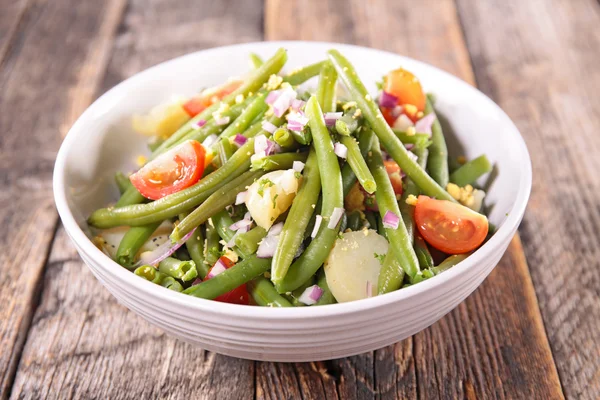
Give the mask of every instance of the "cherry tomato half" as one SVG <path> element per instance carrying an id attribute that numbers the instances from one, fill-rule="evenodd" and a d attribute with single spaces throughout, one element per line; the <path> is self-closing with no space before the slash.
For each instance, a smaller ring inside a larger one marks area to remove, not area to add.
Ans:
<path id="1" fill-rule="evenodd" d="M 249 305 L 249 294 L 247 290 L 246 284 L 244 284 L 214 299 L 216 301 L 235 304 Z M 228 269 L 234 265 L 235 265 L 228 257 L 223 256 L 218 260 Z M 207 277 L 203 280 L 208 280 L 210 275 L 211 270 L 215 267 L 213 266 L 208 272 Z"/>
<path id="2" fill-rule="evenodd" d="M 438 200 L 420 195 L 416 204 L 414 214 L 415 223 L 421 235 L 430 245 L 447 254 L 458 254 L 470 252 L 480 246 L 487 236 L 488 230 L 488 222 L 485 216 L 459 204 L 444 200 Z"/>
<path id="3" fill-rule="evenodd" d="M 164 153 L 148 163 L 137 172 L 131 175 L 130 179 L 132 183 L 141 194 L 145 197 L 153 200 L 157 200 L 170 194 L 177 192 L 194 184 L 200 179 L 204 171 L 206 150 L 199 142 L 193 140 L 189 140 Z"/>
<path id="4" fill-rule="evenodd" d="M 222 99 L 237 89 L 242 85 L 243 81 L 239 80 L 234 80 L 224 84 L 224 85 L 203 91 L 201 94 L 190 99 L 185 103 L 182 106 L 186 112 L 191 117 L 193 117 L 201 112 L 208 107 Z"/>
<path id="5" fill-rule="evenodd" d="M 384 80 L 384 87 L 382 89 L 398 98 L 398 104 L 403 105 L 410 104 L 415 106 L 418 111 L 423 111 L 425 107 L 426 99 L 419 80 L 410 72 L 401 68 L 388 72 Z"/>

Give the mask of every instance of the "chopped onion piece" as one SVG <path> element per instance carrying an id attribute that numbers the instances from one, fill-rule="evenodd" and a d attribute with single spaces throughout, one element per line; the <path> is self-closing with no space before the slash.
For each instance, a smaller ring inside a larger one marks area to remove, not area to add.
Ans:
<path id="1" fill-rule="evenodd" d="M 226 265 L 222 262 L 220 257 L 205 278 L 210 279 L 223 272 L 227 269 Z"/>
<path id="2" fill-rule="evenodd" d="M 244 204 L 248 193 L 247 191 L 244 191 L 237 194 L 235 202 L 235 205 Z"/>
<path id="3" fill-rule="evenodd" d="M 289 87 L 287 88 L 281 89 L 281 92 L 277 98 L 273 101 L 272 105 L 274 114 L 278 117 L 282 117 L 285 113 L 290 107 L 293 100 L 295 100 L 297 95 L 296 91 Z"/>
<path id="4" fill-rule="evenodd" d="M 218 136 L 216 134 L 212 134 L 205 139 L 202 144 L 204 148 L 209 148 L 213 146 L 218 140 Z"/>
<path id="5" fill-rule="evenodd" d="M 342 117 L 343 113 L 344 112 L 329 112 L 324 114 L 324 118 L 326 126 L 331 126 L 335 125 L 335 122 Z"/>
<path id="6" fill-rule="evenodd" d="M 346 146 L 344 144 L 337 142 L 334 145 L 334 153 L 339 157 L 345 159 L 347 158 L 347 154 L 348 150 Z"/>
<path id="7" fill-rule="evenodd" d="M 206 124 L 206 120 L 202 120 L 204 119 L 197 121 L 196 123 L 192 124 L 192 127 L 197 130 L 201 128 Z"/>
<path id="8" fill-rule="evenodd" d="M 240 134 L 236 134 L 236 135 L 233 140 L 233 143 L 240 147 L 246 143 L 248 139 L 244 136 Z"/>
<path id="9" fill-rule="evenodd" d="M 414 126 L 412 122 L 405 114 L 401 114 L 396 120 L 393 125 L 393 128 L 403 131 L 406 131 L 409 127 Z"/>
<path id="10" fill-rule="evenodd" d="M 311 233 L 311 238 L 315 238 L 318 232 L 323 219 L 321 215 L 316 215 L 315 224 L 313 229 Z"/>
<path id="11" fill-rule="evenodd" d="M 268 236 L 276 236 L 280 234 L 283 228 L 284 224 L 283 222 L 279 222 L 271 227 L 268 232 L 267 235 Z"/>
<path id="12" fill-rule="evenodd" d="M 276 142 L 269 140 L 267 140 L 267 146 L 265 150 L 265 153 L 267 156 L 272 154 L 281 152 L 281 148 Z"/>
<path id="13" fill-rule="evenodd" d="M 297 124 L 303 126 L 305 126 L 309 121 L 308 117 L 307 117 L 303 111 L 300 111 L 296 112 L 290 112 L 286 118 L 288 122 L 288 124 Z"/>
<path id="14" fill-rule="evenodd" d="M 408 150 L 412 150 L 410 149 L 414 148 L 414 144 L 408 143 L 404 145 L 407 151 Z"/>
<path id="15" fill-rule="evenodd" d="M 431 136 L 432 132 L 431 130 L 433 122 L 435 121 L 436 117 L 435 113 L 431 113 L 426 115 L 420 119 L 416 122 L 415 127 L 416 132 L 421 133 L 425 133 Z"/>
<path id="16" fill-rule="evenodd" d="M 248 219 L 242 219 L 238 221 L 229 226 L 229 229 L 233 231 L 238 231 L 239 229 L 247 227 L 251 225 L 252 224 L 252 220 Z"/>
<path id="17" fill-rule="evenodd" d="M 335 207 L 333 211 L 330 219 L 328 224 L 328 228 L 331 229 L 335 229 L 335 228 L 340 220 L 344 213 L 344 209 L 339 207 Z"/>
<path id="18" fill-rule="evenodd" d="M 298 301 L 299 301 L 307 305 L 312 305 L 318 302 L 322 295 L 323 291 L 318 285 L 314 285 L 305 289 L 303 293 L 299 296 Z"/>
<path id="19" fill-rule="evenodd" d="M 300 161 L 294 161 L 292 167 L 294 171 L 298 172 L 302 172 L 306 164 Z"/>
<path id="20" fill-rule="evenodd" d="M 265 101 L 267 104 L 272 105 L 277 99 L 280 95 L 281 94 L 281 90 L 274 90 L 270 92 L 269 93 L 266 98 Z"/>
<path id="21" fill-rule="evenodd" d="M 414 161 L 417 162 L 418 160 L 418 156 L 412 152 L 410 151 L 407 152 L 409 157 L 410 158 Z"/>
<path id="22" fill-rule="evenodd" d="M 291 106 L 292 110 L 297 111 L 299 111 L 306 103 L 303 101 L 299 99 L 294 99 L 291 104 Z"/>
<path id="23" fill-rule="evenodd" d="M 262 122 L 262 129 L 270 133 L 274 133 L 277 128 L 275 125 L 270 122 L 265 120 L 265 121 Z"/>
<path id="24" fill-rule="evenodd" d="M 382 91 L 379 101 L 379 105 L 382 107 L 387 108 L 393 108 L 397 105 L 398 99 L 397 97 L 391 94 L 384 91 Z"/>
<path id="25" fill-rule="evenodd" d="M 133 266 L 136 267 L 143 265 L 149 265 L 156 266 L 163 260 L 170 256 L 178 249 L 192 236 L 195 231 L 195 228 L 187 234 L 180 240 L 173 244 L 169 239 L 165 242 L 152 251 L 142 253 L 138 262 Z"/>
<path id="26" fill-rule="evenodd" d="M 403 111 L 403 107 L 398 105 L 392 109 L 392 113 L 391 114 L 393 118 L 397 118 L 401 115 Z"/>
<path id="27" fill-rule="evenodd" d="M 299 124 L 296 122 L 292 122 L 288 123 L 288 129 L 292 130 L 293 131 L 300 132 L 304 129 L 304 125 Z"/>
<path id="28" fill-rule="evenodd" d="M 257 250 L 256 254 L 258 258 L 271 258 L 274 254 L 279 240 L 279 236 L 266 236 L 261 242 Z"/>
<path id="29" fill-rule="evenodd" d="M 228 116 L 223 117 L 218 113 L 216 112 L 212 114 L 215 121 L 216 125 L 220 125 L 219 126 L 228 124 L 230 120 L 230 117 Z"/>
<path id="30" fill-rule="evenodd" d="M 399 224 L 400 218 L 400 217 L 393 212 L 388 210 L 385 214 L 382 220 L 383 226 L 386 228 L 393 229 L 397 229 Z"/>
<path id="31" fill-rule="evenodd" d="M 265 135 L 258 135 L 255 140 L 254 144 L 254 148 L 255 154 L 266 153 L 267 148 L 268 144 L 268 140 Z"/>

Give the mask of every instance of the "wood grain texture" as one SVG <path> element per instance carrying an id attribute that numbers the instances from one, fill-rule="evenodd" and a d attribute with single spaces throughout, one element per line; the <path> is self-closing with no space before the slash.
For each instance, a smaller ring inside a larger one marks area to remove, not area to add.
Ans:
<path id="1" fill-rule="evenodd" d="M 466 34 L 479 86 L 507 112 L 520 129 L 530 150 L 534 177 L 533 190 L 521 232 L 551 346 L 566 395 L 571 398 L 600 398 L 600 228 L 600 160 L 598 156 L 600 148 L 600 111 L 598 57 L 600 53 L 600 4 L 596 0 L 523 2 L 515 0 L 497 3 L 459 0 L 460 14 Z M 493 18 L 500 13 L 504 18 Z"/>
<path id="2" fill-rule="evenodd" d="M 73 114 L 80 114 L 92 99 L 86 86 L 94 83 L 95 74 L 102 72 L 102 42 L 106 36 L 110 36 L 116 24 L 104 19 L 103 15 L 109 15 L 123 5 L 121 1 L 101 2 L 86 2 L 75 5 L 67 1 L 39 1 L 30 1 L 26 8 L 24 2 L 18 3 L 20 12 L 13 12 L 15 31 L 4 30 L 10 43 L 5 44 L 6 52 L 4 61 L 0 65 L 0 87 L 2 91 L 0 98 L 0 179 L 3 189 L 0 195 L 0 218 L 4 231 L 0 238 L 0 267 L 2 274 L 0 293 L 0 399 L 6 395 L 31 321 L 31 314 L 39 296 L 39 280 L 54 233 L 57 219 L 51 189 L 51 174 L 55 156 L 66 126 L 73 122 Z"/>
<path id="3" fill-rule="evenodd" d="M 52 245 L 51 254 L 39 289 L 41 296 L 21 357 L 11 394 L 12 398 L 179 398 L 186 397 L 243 399 L 254 397 L 254 362 L 208 353 L 166 336 L 117 303 L 83 265 L 61 227 Z M 130 1 L 121 22 L 115 40 L 110 42 L 110 58 L 106 74 L 97 91 L 85 86 L 86 92 L 95 95 L 134 73 L 160 61 L 206 47 L 262 39 L 262 1 L 246 2 L 240 7 L 236 2 L 156 1 Z M 48 212 L 54 217 L 49 186 L 43 195 L 48 202 Z M 98 3 L 95 14 L 99 21 L 109 12 Z M 71 102 L 81 95 L 60 93 Z M 74 115 L 73 109 L 66 106 L 60 111 L 69 116 Z M 78 55 L 62 54 L 65 63 Z M 81 34 L 81 40 L 88 43 L 94 39 Z M 47 153 L 50 161 L 54 158 L 55 148 Z M 72 81 L 81 84 L 80 78 L 72 77 Z M 97 31 L 90 30 L 88 35 L 98 35 Z M 64 88 L 68 86 L 63 82 L 56 82 Z M 65 121 L 57 119 L 57 127 Z M 97 71 L 103 75 L 104 67 Z M 37 268 L 32 274 L 41 272 Z M 227 29 L 219 32 L 219 27 Z"/>
<path id="4" fill-rule="evenodd" d="M 367 398 L 381 396 L 387 398 L 529 398 L 562 398 L 562 392 L 540 315 L 535 294 L 520 242 L 517 236 L 497 268 L 477 291 L 454 311 L 428 329 L 403 342 L 371 353 L 327 363 L 328 373 L 336 377 L 337 391 L 341 398 Z M 388 50 L 416 58 L 440 67 L 474 84 L 472 68 L 453 1 L 384 1 L 374 2 L 348 1 L 341 8 L 338 1 L 304 2 L 291 3 L 283 0 L 267 1 L 266 33 L 268 39 L 299 39 L 350 42 Z M 299 31 L 285 21 L 296 20 L 303 29 Z"/>
<path id="5" fill-rule="evenodd" d="M 24 22 L 23 18 L 29 2 L 28 0 L 20 0 L 16 1 L 10 0 L 0 0 L 0 10 L 3 10 L 0 14 L 0 66 L 1 66 L 7 52 L 8 52 L 10 47 L 18 44 L 18 40 L 14 39 L 17 32 L 22 32 L 24 31 L 19 29 L 19 25 Z"/>

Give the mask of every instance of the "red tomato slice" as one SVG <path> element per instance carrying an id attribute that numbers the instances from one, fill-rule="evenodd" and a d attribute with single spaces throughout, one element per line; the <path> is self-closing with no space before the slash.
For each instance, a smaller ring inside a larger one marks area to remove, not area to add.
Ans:
<path id="1" fill-rule="evenodd" d="M 393 115 L 393 109 L 384 107 L 380 107 L 380 110 L 384 118 L 388 124 L 388 125 L 393 126 L 394 123 L 396 119 Z"/>
<path id="2" fill-rule="evenodd" d="M 401 170 L 399 166 L 395 161 L 391 160 L 386 160 L 388 161 L 384 161 L 384 164 L 394 190 L 395 194 L 400 195 L 403 193 L 403 188 L 402 181 Z"/>
<path id="3" fill-rule="evenodd" d="M 423 111 L 425 107 L 426 99 L 419 80 L 410 72 L 401 68 L 389 72 L 387 76 L 384 79 L 384 85 L 383 90 L 397 97 L 399 105 L 413 104 L 419 111 Z M 410 118 L 412 116 L 407 114 Z"/>
<path id="4" fill-rule="evenodd" d="M 246 284 L 244 284 L 214 299 L 216 301 L 235 304 L 249 305 L 249 294 L 247 290 Z M 220 261 L 224 264 L 227 269 L 235 265 L 229 258 L 222 256 L 224 257 L 220 257 Z M 207 276 L 209 276 L 211 271 L 214 267 L 213 266 L 208 272 Z M 208 277 L 203 280 L 209 279 Z"/>
<path id="5" fill-rule="evenodd" d="M 422 237 L 433 247 L 448 254 L 458 254 L 470 252 L 480 246 L 487 236 L 488 230 L 488 222 L 485 216 L 459 204 L 444 200 L 438 200 L 420 195 L 414 211 L 415 223 Z"/>
<path id="6" fill-rule="evenodd" d="M 205 156 L 206 152 L 203 146 L 198 142 L 193 140 L 189 140 L 175 147 L 148 163 L 137 172 L 131 175 L 130 179 L 132 183 L 141 194 L 145 197 L 153 200 L 157 200 L 170 194 L 177 192 L 194 184 L 200 179 L 203 173 L 205 164 Z"/>
<path id="7" fill-rule="evenodd" d="M 198 114 L 208 107 L 222 99 L 237 89 L 242 85 L 243 81 L 239 80 L 234 80 L 224 84 L 224 85 L 203 91 L 201 94 L 192 98 L 182 105 L 184 109 L 191 118 Z"/>

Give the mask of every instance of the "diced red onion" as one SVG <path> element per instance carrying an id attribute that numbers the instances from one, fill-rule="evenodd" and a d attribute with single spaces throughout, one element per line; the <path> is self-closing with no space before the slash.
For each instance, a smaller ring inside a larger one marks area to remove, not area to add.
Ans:
<path id="1" fill-rule="evenodd" d="M 274 114 L 278 117 L 282 117 L 289 108 L 290 108 L 292 101 L 296 99 L 297 93 L 292 89 L 288 87 L 288 88 L 281 89 L 279 96 L 273 101 L 272 105 Z"/>
<path id="2" fill-rule="evenodd" d="M 267 140 L 267 146 L 265 150 L 265 153 L 267 156 L 272 154 L 281 152 L 281 148 L 276 142 L 269 140 Z"/>
<path id="3" fill-rule="evenodd" d="M 169 240 L 159 246 L 150 252 L 146 252 L 142 253 L 138 262 L 133 266 L 136 267 L 143 265 L 149 265 L 156 266 L 163 260 L 170 256 L 178 249 L 192 236 L 195 231 L 195 227 L 192 231 L 187 234 L 180 240 L 175 243 L 173 243 Z"/>
<path id="4" fill-rule="evenodd" d="M 300 161 L 294 161 L 292 167 L 293 170 L 297 172 L 302 172 L 306 164 Z"/>
<path id="5" fill-rule="evenodd" d="M 335 228 L 340 220 L 344 213 L 344 209 L 339 207 L 335 207 L 333 211 L 330 219 L 328 224 L 328 228 L 331 229 L 335 229 Z"/>
<path id="6" fill-rule="evenodd" d="M 401 114 L 396 120 L 393 125 L 393 127 L 402 131 L 406 131 L 408 128 L 414 125 L 410 119 L 405 114 Z"/>
<path id="7" fill-rule="evenodd" d="M 414 146 L 414 144 L 409 143 L 404 145 L 407 150 L 411 150 Z"/>
<path id="8" fill-rule="evenodd" d="M 277 128 L 275 125 L 270 122 L 266 120 L 262 122 L 262 129 L 270 133 L 274 133 Z"/>
<path id="9" fill-rule="evenodd" d="M 342 117 L 343 113 L 344 112 L 329 112 L 324 114 L 324 118 L 326 126 L 331 126 L 335 125 L 335 122 Z"/>
<path id="10" fill-rule="evenodd" d="M 418 156 L 413 153 L 414 152 L 409 151 L 407 152 L 410 159 L 411 158 L 413 161 L 417 162 L 418 160 Z"/>
<path id="11" fill-rule="evenodd" d="M 259 135 L 255 138 L 254 147 L 255 154 L 266 153 L 266 151 L 268 144 L 267 145 L 268 140 L 265 135 Z"/>
<path id="12" fill-rule="evenodd" d="M 388 210 L 385 214 L 382 220 L 383 226 L 386 228 L 393 229 L 397 229 L 399 225 L 400 217 L 393 212 Z"/>
<path id="13" fill-rule="evenodd" d="M 267 104 L 272 105 L 275 101 L 280 96 L 281 92 L 281 90 L 274 90 L 270 92 L 269 93 L 266 98 L 265 101 Z"/>
<path id="14" fill-rule="evenodd" d="M 235 205 L 243 204 L 245 202 L 248 192 L 246 191 L 241 191 L 243 192 L 239 192 L 236 196 Z"/>
<path id="15" fill-rule="evenodd" d="M 240 147 L 246 143 L 248 139 L 244 136 L 240 134 L 236 134 L 236 136 L 234 137 L 233 144 L 234 142 L 237 146 L 241 146 Z"/>
<path id="16" fill-rule="evenodd" d="M 292 130 L 293 131 L 300 132 L 304 129 L 304 125 L 302 125 L 296 122 L 289 122 L 288 125 L 288 129 Z"/>
<path id="17" fill-rule="evenodd" d="M 318 285 L 314 285 L 305 289 L 301 295 L 299 296 L 298 301 L 299 301 L 307 305 L 312 305 L 318 302 L 322 295 L 323 291 Z"/>
<path id="18" fill-rule="evenodd" d="M 392 113 L 391 114 L 393 118 L 397 118 L 401 115 L 403 111 L 403 107 L 398 105 L 392 109 Z"/>
<path id="19" fill-rule="evenodd" d="M 305 102 L 299 99 L 294 99 L 291 104 L 291 106 L 292 110 L 297 111 L 299 111 L 305 104 Z"/>
<path id="20" fill-rule="evenodd" d="M 288 129 L 296 131 L 301 131 L 305 127 L 309 120 L 306 116 L 303 111 L 293 112 L 287 115 Z"/>
<path id="21" fill-rule="evenodd" d="M 436 117 L 435 113 L 431 113 L 426 115 L 420 119 L 416 122 L 415 127 L 416 132 L 421 133 L 425 133 L 431 136 L 432 132 L 431 130 L 433 122 L 435 121 Z"/>
<path id="22" fill-rule="evenodd" d="M 218 275 L 223 272 L 227 269 L 226 265 L 222 262 L 220 257 L 205 278 L 210 279 Z"/>
<path id="23" fill-rule="evenodd" d="M 244 218 L 245 219 L 246 219 L 250 220 L 251 218 L 251 214 L 249 211 L 245 213 Z"/>
<path id="24" fill-rule="evenodd" d="M 247 227 L 243 227 L 236 231 L 236 232 L 226 244 L 227 247 L 229 248 L 233 248 L 235 245 L 235 240 L 239 233 L 244 233 L 246 228 Z"/>
<path id="25" fill-rule="evenodd" d="M 228 116 L 222 116 L 216 112 L 212 114 L 215 121 L 216 125 L 220 125 L 219 126 L 228 124 L 230 120 L 230 117 Z"/>
<path id="26" fill-rule="evenodd" d="M 334 153 L 339 157 L 345 159 L 347 158 L 347 155 L 348 149 L 344 144 L 336 142 L 334 145 Z"/>
<path id="27" fill-rule="evenodd" d="M 218 140 L 218 136 L 216 134 L 212 134 L 205 139 L 202 144 L 204 148 L 209 148 L 213 146 Z"/>
<path id="28" fill-rule="evenodd" d="M 256 254 L 258 258 L 271 258 L 274 254 L 279 240 L 279 236 L 266 236 L 261 242 L 257 250 Z"/>
<path id="29" fill-rule="evenodd" d="M 316 215 L 315 224 L 311 233 L 311 238 L 315 238 L 318 232 L 323 219 L 321 215 Z"/>
<path id="30" fill-rule="evenodd" d="M 229 226 L 229 229 L 233 231 L 238 231 L 239 229 L 247 227 L 251 225 L 252 224 L 252 220 L 244 219 L 242 219 L 238 221 Z"/>
<path id="31" fill-rule="evenodd" d="M 276 236 L 280 234 L 283 228 L 284 224 L 283 222 L 279 222 L 271 227 L 268 232 L 267 235 L 268 236 Z"/>
<path id="32" fill-rule="evenodd" d="M 387 108 L 393 108 L 397 105 L 398 99 L 397 97 L 391 94 L 384 91 L 382 91 L 379 101 L 379 105 L 382 107 Z"/>
<path id="33" fill-rule="evenodd" d="M 367 281 L 366 286 L 366 295 L 368 298 L 373 296 L 373 286 L 371 281 Z"/>
<path id="34" fill-rule="evenodd" d="M 206 123 L 206 120 L 202 120 L 204 119 L 198 121 L 191 125 L 195 129 L 199 129 L 203 127 Z"/>

